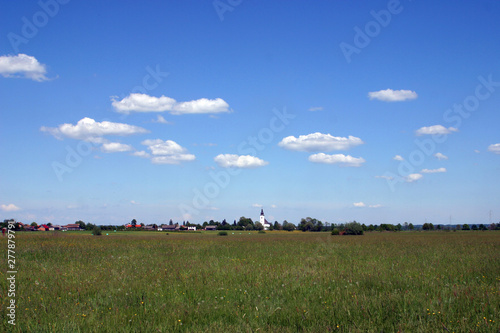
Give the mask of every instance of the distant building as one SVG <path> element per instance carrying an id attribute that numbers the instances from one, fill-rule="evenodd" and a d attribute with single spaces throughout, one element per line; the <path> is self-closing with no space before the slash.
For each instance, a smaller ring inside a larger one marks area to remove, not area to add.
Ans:
<path id="1" fill-rule="evenodd" d="M 81 229 L 79 224 L 69 224 L 67 225 L 63 226 L 62 225 L 61 230 L 73 231 L 77 231 L 82 230 L 84 229 Z"/>
<path id="2" fill-rule="evenodd" d="M 266 230 L 270 230 L 268 229 L 272 226 L 271 225 L 265 218 L 265 216 L 262 208 L 261 210 L 260 218 L 259 222 L 263 225 L 265 231 Z"/>
<path id="3" fill-rule="evenodd" d="M 212 231 L 216 230 L 217 226 L 213 225 L 207 225 L 205 228 L 206 231 Z"/>
<path id="4" fill-rule="evenodd" d="M 189 226 L 188 229 L 188 231 L 196 231 L 196 229 L 197 231 L 196 226 Z"/>

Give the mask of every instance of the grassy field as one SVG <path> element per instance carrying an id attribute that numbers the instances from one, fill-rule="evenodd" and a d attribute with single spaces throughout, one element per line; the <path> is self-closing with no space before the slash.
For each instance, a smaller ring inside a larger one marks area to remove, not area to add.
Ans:
<path id="1" fill-rule="evenodd" d="M 96 236 L 81 232 L 61 232 L 16 233 L 17 295 L 16 326 L 8 325 L 4 315 L 0 331 L 18 332 L 331 332 L 498 332 L 500 327 L 500 232 L 425 232 L 369 233 L 362 236 L 332 236 L 328 233 L 270 232 L 263 234 L 230 231 L 228 236 L 218 236 L 216 232 L 191 234 L 185 233 L 125 232 Z M 6 255 L 2 255 L 1 302 L 2 309 L 7 308 Z M 7 252 L 7 240 L 3 236 L 0 246 Z"/>

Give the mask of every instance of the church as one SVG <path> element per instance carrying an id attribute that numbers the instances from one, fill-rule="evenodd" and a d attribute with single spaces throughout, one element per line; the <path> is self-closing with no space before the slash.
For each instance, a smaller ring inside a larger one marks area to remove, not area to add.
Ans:
<path id="1" fill-rule="evenodd" d="M 269 230 L 269 229 L 271 225 L 265 218 L 265 216 L 263 210 L 264 209 L 261 209 L 260 220 L 259 222 L 263 225 L 264 229 L 265 230 Z"/>

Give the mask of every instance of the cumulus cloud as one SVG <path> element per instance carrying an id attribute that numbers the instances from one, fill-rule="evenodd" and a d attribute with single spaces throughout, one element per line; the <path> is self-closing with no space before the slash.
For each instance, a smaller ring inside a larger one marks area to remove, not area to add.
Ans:
<path id="1" fill-rule="evenodd" d="M 263 205 L 255 203 L 251 205 L 253 206 L 251 207 L 259 208 L 263 207 L 261 206 Z"/>
<path id="2" fill-rule="evenodd" d="M 316 107 L 311 107 L 307 110 L 312 112 L 317 111 L 322 111 L 324 108 L 320 106 Z"/>
<path id="3" fill-rule="evenodd" d="M 188 153 L 187 149 L 181 146 L 172 140 L 168 140 L 164 141 L 160 139 L 153 140 L 145 140 L 141 143 L 148 148 L 153 156 L 151 159 L 152 163 L 157 164 L 179 164 L 182 162 L 195 160 L 195 155 Z M 147 157 L 142 153 L 135 156 Z"/>
<path id="4" fill-rule="evenodd" d="M 148 153 L 144 151 L 136 151 L 131 154 L 133 156 L 144 158 L 149 158 L 151 155 Z"/>
<path id="5" fill-rule="evenodd" d="M 443 173 L 447 172 L 446 168 L 442 167 L 441 168 L 435 169 L 425 169 L 421 170 L 421 173 Z"/>
<path id="6" fill-rule="evenodd" d="M 353 203 L 353 206 L 358 207 L 364 207 L 366 206 L 365 203 L 361 202 L 356 202 L 358 203 Z"/>
<path id="7" fill-rule="evenodd" d="M 14 55 L 0 56 L 0 75 L 7 78 L 17 78 L 22 77 L 30 79 L 36 81 L 41 82 L 49 79 L 45 76 L 46 70 L 45 65 L 38 62 L 38 61 L 35 57 L 24 54 Z"/>
<path id="8" fill-rule="evenodd" d="M 20 208 L 14 204 L 11 203 L 6 205 L 4 204 L 0 205 L 0 209 L 3 211 L 7 212 L 11 212 L 20 210 Z"/>
<path id="9" fill-rule="evenodd" d="M 309 156 L 309 161 L 316 163 L 334 164 L 338 164 L 342 166 L 351 167 L 359 167 L 366 161 L 362 158 L 356 158 L 349 155 L 339 154 L 335 154 L 331 155 L 322 153 L 317 153 L 319 154 L 314 154 Z"/>
<path id="10" fill-rule="evenodd" d="M 395 160 L 400 161 L 404 161 L 404 158 L 403 157 L 399 155 L 396 155 L 392 158 Z"/>
<path id="11" fill-rule="evenodd" d="M 417 136 L 424 135 L 438 135 L 449 134 L 453 132 L 458 132 L 458 129 L 451 127 L 447 128 L 441 125 L 435 125 L 427 127 L 423 127 L 419 129 L 415 132 Z"/>
<path id="12" fill-rule="evenodd" d="M 389 102 L 393 102 L 409 100 L 416 99 L 418 96 L 415 91 L 407 90 L 399 90 L 385 89 L 387 90 L 382 90 L 368 93 L 370 100 L 376 99 L 382 101 Z"/>
<path id="13" fill-rule="evenodd" d="M 492 144 L 488 147 L 488 151 L 492 152 L 496 154 L 500 154 L 500 143 L 495 143 L 497 144 Z"/>
<path id="14" fill-rule="evenodd" d="M 370 208 L 379 208 L 383 206 L 380 204 L 375 204 L 373 205 L 369 205 Z"/>
<path id="15" fill-rule="evenodd" d="M 149 133 L 149 131 L 141 127 L 120 123 L 108 122 L 110 121 L 97 122 L 93 119 L 87 117 L 78 121 L 76 125 L 68 124 L 67 123 L 60 125 L 56 128 L 42 126 L 41 131 L 48 133 L 59 139 L 66 137 L 68 138 L 93 142 L 101 143 L 104 141 L 102 137 L 108 135 L 126 136 L 128 135 Z"/>
<path id="16" fill-rule="evenodd" d="M 411 174 L 405 177 L 405 181 L 409 183 L 414 182 L 422 178 L 424 176 L 418 173 L 413 173 L 415 174 Z"/>
<path id="17" fill-rule="evenodd" d="M 230 112 L 229 106 L 227 102 L 220 98 L 212 99 L 203 98 L 195 100 L 182 102 L 178 102 L 174 99 L 163 95 L 159 97 L 150 96 L 146 94 L 137 93 L 133 93 L 121 100 L 117 100 L 117 97 L 111 97 L 112 105 L 117 112 L 127 114 L 131 112 L 169 112 L 174 115 L 189 114 L 207 114 Z"/>
<path id="18" fill-rule="evenodd" d="M 435 156 L 435 157 L 440 160 L 447 160 L 448 158 L 447 156 L 439 152 L 433 155 Z"/>
<path id="19" fill-rule="evenodd" d="M 364 143 L 361 139 L 353 136 L 345 137 L 335 137 L 329 134 L 324 134 L 318 132 L 305 135 L 301 135 L 297 138 L 293 136 L 289 136 L 282 139 L 278 145 L 283 148 L 290 150 L 311 152 L 318 151 L 347 150 L 353 147 Z"/>
<path id="20" fill-rule="evenodd" d="M 255 168 L 267 165 L 268 162 L 256 157 L 248 155 L 224 154 L 218 154 L 213 160 L 221 167 L 227 168 L 231 167 L 240 168 Z"/>
<path id="21" fill-rule="evenodd" d="M 103 143 L 101 150 L 106 153 L 123 152 L 131 151 L 133 150 L 132 146 L 125 144 L 114 142 L 111 142 L 107 143 Z"/>

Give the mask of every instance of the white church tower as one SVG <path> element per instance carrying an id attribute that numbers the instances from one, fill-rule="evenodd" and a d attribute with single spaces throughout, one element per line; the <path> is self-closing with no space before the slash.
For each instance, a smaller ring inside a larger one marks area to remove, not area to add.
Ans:
<path id="1" fill-rule="evenodd" d="M 264 230 L 269 230 L 270 226 L 270 223 L 265 219 L 265 215 L 264 214 L 263 209 L 261 209 L 260 220 L 259 222 L 264 226 Z"/>

